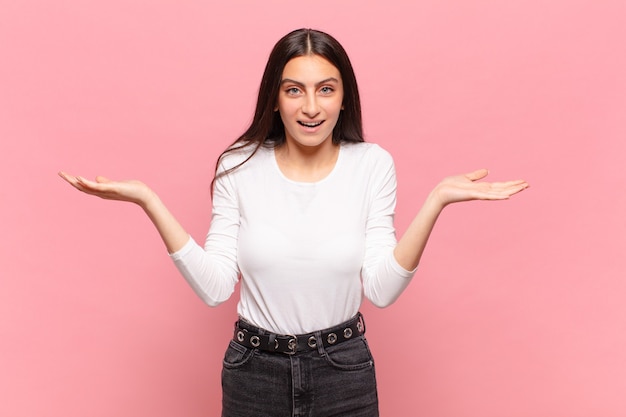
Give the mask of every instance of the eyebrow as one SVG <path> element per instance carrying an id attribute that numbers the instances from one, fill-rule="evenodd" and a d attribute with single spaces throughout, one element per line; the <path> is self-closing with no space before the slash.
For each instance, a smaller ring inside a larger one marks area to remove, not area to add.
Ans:
<path id="1" fill-rule="evenodd" d="M 281 85 L 288 83 L 292 83 L 305 88 L 305 84 L 299 81 L 287 78 L 281 80 Z M 324 84 L 331 82 L 339 83 L 338 79 L 334 77 L 329 77 L 329 78 L 322 80 L 315 84 L 316 87 L 321 85 Z"/>

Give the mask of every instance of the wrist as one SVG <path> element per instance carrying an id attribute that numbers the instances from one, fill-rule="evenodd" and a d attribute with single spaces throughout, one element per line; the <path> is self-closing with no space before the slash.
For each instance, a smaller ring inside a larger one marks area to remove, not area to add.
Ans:
<path id="1" fill-rule="evenodd" d="M 441 195 L 440 185 L 437 185 L 430 193 L 425 201 L 424 205 L 436 211 L 441 212 L 449 203 L 444 200 Z"/>
<path id="2" fill-rule="evenodd" d="M 146 189 L 141 198 L 139 198 L 136 202 L 142 209 L 148 213 L 155 210 L 161 203 L 160 199 L 156 193 L 150 189 L 146 187 Z"/>

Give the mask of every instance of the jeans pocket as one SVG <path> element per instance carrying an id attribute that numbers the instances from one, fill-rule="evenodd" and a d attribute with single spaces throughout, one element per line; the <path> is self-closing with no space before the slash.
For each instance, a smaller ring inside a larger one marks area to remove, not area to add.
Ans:
<path id="1" fill-rule="evenodd" d="M 358 337 L 358 338 L 338 344 L 338 345 L 327 348 L 325 358 L 333 367 L 342 370 L 353 371 L 373 367 L 374 363 L 373 358 L 367 343 L 364 337 Z"/>
<path id="2" fill-rule="evenodd" d="M 248 362 L 254 355 L 254 350 L 250 349 L 231 340 L 227 349 L 223 360 L 223 364 L 224 368 L 233 369 L 241 366 Z"/>

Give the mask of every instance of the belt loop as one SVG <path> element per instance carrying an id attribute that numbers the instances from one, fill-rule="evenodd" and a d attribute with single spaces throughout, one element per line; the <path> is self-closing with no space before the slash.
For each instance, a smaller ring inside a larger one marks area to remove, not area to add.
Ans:
<path id="1" fill-rule="evenodd" d="M 272 352 L 276 351 L 278 347 L 278 344 L 276 340 L 276 334 L 272 333 L 270 333 L 269 336 L 268 346 L 268 350 Z"/>
<path id="2" fill-rule="evenodd" d="M 361 327 L 362 331 L 361 330 L 361 335 L 365 334 L 366 329 L 365 324 L 365 322 L 363 316 L 361 312 L 358 312 L 358 323 L 361 325 L 357 327 Z"/>
<path id="3" fill-rule="evenodd" d="M 325 354 L 324 344 L 322 338 L 322 333 L 321 331 L 317 331 L 314 333 L 317 343 L 317 349 L 320 356 L 325 356 L 326 352 Z"/>

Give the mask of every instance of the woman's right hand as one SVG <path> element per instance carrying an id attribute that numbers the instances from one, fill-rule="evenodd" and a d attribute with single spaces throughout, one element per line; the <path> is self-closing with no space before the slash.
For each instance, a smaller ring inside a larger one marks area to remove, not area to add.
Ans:
<path id="1" fill-rule="evenodd" d="M 58 172 L 61 177 L 79 191 L 105 199 L 131 202 L 139 205 L 147 214 L 157 229 L 170 253 L 174 253 L 183 247 L 189 239 L 189 235 L 182 227 L 155 193 L 145 184 L 137 180 L 114 181 L 102 176 L 97 176 L 94 182 L 79 176 L 75 176 L 62 172 Z"/>
<path id="2" fill-rule="evenodd" d="M 76 176 L 70 175 L 64 172 L 58 172 L 62 178 L 79 191 L 105 199 L 131 202 L 139 205 L 145 208 L 150 199 L 155 196 L 153 192 L 148 186 L 141 182 L 136 180 L 114 181 L 102 176 L 97 176 L 95 181 L 88 180 L 80 176 Z"/>

